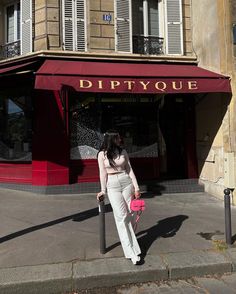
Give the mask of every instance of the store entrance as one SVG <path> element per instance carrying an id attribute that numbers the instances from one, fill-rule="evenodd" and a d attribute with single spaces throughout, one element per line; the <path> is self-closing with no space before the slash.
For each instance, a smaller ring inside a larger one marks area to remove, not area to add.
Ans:
<path id="1" fill-rule="evenodd" d="M 148 102 L 136 103 L 116 103 L 104 102 L 101 109 L 102 111 L 102 119 L 101 130 L 104 132 L 110 128 L 118 130 L 123 140 L 124 147 L 130 155 L 131 157 L 140 156 L 151 157 L 155 152 L 155 156 L 158 156 L 158 150 L 157 113 L 157 104 Z M 149 155 L 148 149 L 150 151 Z"/>
<path id="2" fill-rule="evenodd" d="M 137 175 L 140 180 L 155 180 L 161 178 L 173 178 L 177 179 L 193 177 L 189 175 L 189 162 L 193 162 L 195 141 L 194 118 L 194 100 L 184 96 L 168 95 L 110 94 L 105 93 L 99 94 L 73 92 L 70 96 L 70 126 L 71 148 L 71 160 L 73 160 L 73 164 L 83 166 L 82 176 L 86 172 L 87 164 L 90 166 L 93 161 L 95 166 L 97 159 L 97 153 L 100 147 L 104 137 L 104 133 L 109 129 L 117 129 L 123 139 L 123 144 L 129 155 L 133 166 Z M 86 181 L 94 179 L 95 175 L 91 178 L 91 169 L 89 169 Z"/>
<path id="3" fill-rule="evenodd" d="M 161 161 L 162 170 L 161 171 L 161 177 L 169 179 L 182 179 L 192 177 L 193 174 L 197 174 L 195 146 L 195 126 L 194 103 L 194 98 L 186 95 L 179 96 L 175 95 L 166 95 L 163 99 L 162 104 L 159 108 L 159 124 L 162 136 L 163 136 L 165 144 L 165 152 L 162 152 Z M 194 166 L 189 166 L 189 162 L 194 162 Z"/>
<path id="4" fill-rule="evenodd" d="M 152 95 L 132 95 L 114 96 L 111 98 L 104 95 L 101 100 L 100 112 L 101 114 L 101 131 L 104 132 L 111 128 L 119 131 L 122 139 L 124 148 L 127 150 L 134 171 L 139 182 L 151 181 L 159 179 L 158 138 L 158 126 L 157 122 L 158 106 L 158 99 Z"/>

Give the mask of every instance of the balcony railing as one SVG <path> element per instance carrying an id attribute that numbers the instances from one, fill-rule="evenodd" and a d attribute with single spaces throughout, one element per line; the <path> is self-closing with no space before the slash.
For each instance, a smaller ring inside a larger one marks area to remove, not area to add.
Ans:
<path id="1" fill-rule="evenodd" d="M 163 54 L 163 43 L 164 39 L 159 37 L 151 36 L 147 36 L 149 37 L 139 35 L 135 35 L 134 37 L 133 35 L 133 53 L 143 54 L 158 55 Z"/>
<path id="2" fill-rule="evenodd" d="M 2 45 L 0 45 L 0 59 L 4 59 L 14 57 L 20 55 L 20 40 L 13 42 Z"/>

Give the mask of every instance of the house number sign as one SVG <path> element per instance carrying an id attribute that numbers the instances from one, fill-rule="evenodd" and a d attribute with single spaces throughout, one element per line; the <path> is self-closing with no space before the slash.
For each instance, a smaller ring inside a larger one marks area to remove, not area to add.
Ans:
<path id="1" fill-rule="evenodd" d="M 110 14 L 103 14 L 103 20 L 106 21 L 111 21 L 112 19 L 112 15 Z"/>

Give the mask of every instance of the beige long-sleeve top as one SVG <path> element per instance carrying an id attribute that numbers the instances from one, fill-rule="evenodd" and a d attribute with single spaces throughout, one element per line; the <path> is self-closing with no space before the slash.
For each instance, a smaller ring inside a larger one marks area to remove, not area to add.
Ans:
<path id="1" fill-rule="evenodd" d="M 116 166 L 115 170 L 110 164 L 105 152 L 104 151 L 100 151 L 98 155 L 99 174 L 100 176 L 101 191 L 105 193 L 106 191 L 106 186 L 108 174 L 110 174 L 120 172 L 126 172 L 130 177 L 132 181 L 135 191 L 139 191 L 139 188 L 136 177 L 133 171 L 127 152 L 123 149 L 120 155 L 118 153 L 116 158 L 114 158 L 114 162 Z"/>

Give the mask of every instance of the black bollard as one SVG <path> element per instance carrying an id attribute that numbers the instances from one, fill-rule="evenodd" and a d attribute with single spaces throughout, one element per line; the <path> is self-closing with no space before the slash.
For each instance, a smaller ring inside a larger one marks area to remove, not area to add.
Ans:
<path id="1" fill-rule="evenodd" d="M 231 192 L 229 188 L 228 188 L 224 190 L 224 197 L 225 215 L 225 231 L 226 243 L 229 245 L 233 244 L 232 243 L 232 237 L 231 220 L 231 205 L 230 194 Z"/>
<path id="2" fill-rule="evenodd" d="M 105 254 L 106 252 L 106 247 L 105 230 L 105 209 L 104 200 L 102 197 L 100 202 L 99 200 L 99 225 L 100 243 L 100 252 L 101 254 Z"/>

